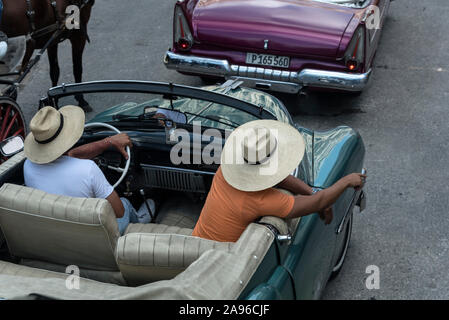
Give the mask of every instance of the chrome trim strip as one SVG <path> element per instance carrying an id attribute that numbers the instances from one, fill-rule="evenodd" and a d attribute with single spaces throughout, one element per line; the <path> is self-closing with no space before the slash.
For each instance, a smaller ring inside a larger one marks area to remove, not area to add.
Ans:
<path id="1" fill-rule="evenodd" d="M 171 171 L 176 172 L 187 173 L 196 174 L 211 175 L 215 175 L 215 173 L 206 171 L 189 169 L 181 168 L 176 168 L 165 166 L 155 165 L 147 164 L 143 164 L 140 166 L 144 169 L 148 168 L 149 169 L 155 169 Z"/>
<path id="2" fill-rule="evenodd" d="M 302 87 L 300 84 L 289 82 L 260 79 L 258 78 L 250 78 L 237 76 L 233 76 L 229 78 L 243 82 L 243 86 L 264 90 L 268 90 L 293 94 L 298 93 Z"/>
<path id="3" fill-rule="evenodd" d="M 361 199 L 365 198 L 365 194 L 363 190 L 364 189 L 354 192 L 354 194 L 349 206 L 345 213 L 345 214 L 338 226 L 336 233 L 337 234 L 341 233 L 347 217 L 353 209 L 354 207 L 360 205 L 358 204 L 361 200 Z M 363 211 L 365 208 L 360 207 L 360 211 Z"/>
<path id="4" fill-rule="evenodd" d="M 340 234 L 342 230 L 345 223 L 346 219 L 350 212 L 352 212 L 356 202 L 356 199 L 358 199 L 358 192 L 354 192 L 352 199 L 349 205 L 349 206 L 345 212 L 345 213 L 337 228 L 336 233 L 336 234 Z"/>
<path id="5" fill-rule="evenodd" d="M 343 72 L 327 71 L 312 69 L 305 69 L 299 72 L 275 70 L 266 68 L 235 65 L 230 65 L 227 60 L 223 60 L 192 56 L 182 55 L 167 51 L 164 58 L 164 63 L 167 68 L 183 72 L 214 76 L 219 76 L 227 78 L 236 77 L 247 81 L 249 85 L 253 85 L 263 79 L 262 83 L 273 84 L 271 90 L 288 92 L 292 92 L 292 85 L 299 85 L 298 89 L 303 86 L 317 87 L 349 91 L 361 91 L 367 84 L 371 74 L 371 68 L 367 73 L 360 74 Z M 283 82 L 289 83 L 288 88 L 283 88 L 279 85 Z"/>

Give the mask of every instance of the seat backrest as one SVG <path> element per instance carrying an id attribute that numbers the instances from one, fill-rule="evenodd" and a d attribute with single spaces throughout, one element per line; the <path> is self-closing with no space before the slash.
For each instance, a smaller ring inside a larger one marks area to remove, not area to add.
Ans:
<path id="1" fill-rule="evenodd" d="M 228 252 L 232 249 L 234 243 L 228 242 L 221 242 L 204 239 L 190 235 L 192 230 L 191 229 L 188 235 L 185 228 L 171 227 L 158 224 L 150 231 L 151 223 L 144 228 L 151 232 L 138 233 L 130 232 L 119 238 L 116 253 L 116 258 L 121 272 L 127 283 L 131 285 L 140 285 L 155 281 L 171 279 L 183 271 L 206 251 L 211 249 L 222 250 Z"/>
<path id="2" fill-rule="evenodd" d="M 23 175 L 23 166 L 26 158 L 23 151 L 6 160 L 0 166 L 0 185 L 6 182 L 14 183 L 19 184 L 23 184 L 24 180 Z"/>
<path id="3" fill-rule="evenodd" d="M 116 245 L 119 234 L 117 223 L 113 209 L 109 202 L 103 199 L 77 198 L 50 194 L 37 189 L 6 183 L 0 189 L 0 227 L 6 239 L 10 251 L 13 256 L 49 262 L 64 265 L 75 265 L 81 268 L 100 270 L 117 271 L 118 267 L 114 255 Z"/>

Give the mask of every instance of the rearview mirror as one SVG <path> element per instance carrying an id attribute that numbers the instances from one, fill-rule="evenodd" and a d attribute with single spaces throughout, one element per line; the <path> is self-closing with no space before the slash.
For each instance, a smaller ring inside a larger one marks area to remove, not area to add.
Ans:
<path id="1" fill-rule="evenodd" d="M 15 137 L 10 137 L 0 142 L 0 151 L 3 156 L 8 157 L 9 157 L 23 150 L 24 146 L 24 142 L 22 137 L 20 136 L 13 136 Z"/>
<path id="2" fill-rule="evenodd" d="M 144 112 L 145 114 L 154 113 L 153 117 L 158 118 L 162 120 L 167 119 L 177 123 L 186 124 L 187 122 L 187 117 L 185 113 L 176 110 L 170 109 L 161 108 L 152 106 L 144 108 Z"/>

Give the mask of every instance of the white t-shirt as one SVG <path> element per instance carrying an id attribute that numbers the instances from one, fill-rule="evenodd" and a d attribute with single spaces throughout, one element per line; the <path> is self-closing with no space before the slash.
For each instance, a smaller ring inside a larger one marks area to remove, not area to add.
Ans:
<path id="1" fill-rule="evenodd" d="M 63 156 L 52 162 L 47 164 L 36 164 L 27 159 L 24 164 L 24 177 L 26 186 L 35 188 L 52 194 L 63 195 L 74 197 L 89 198 L 107 198 L 114 190 L 98 166 L 91 160 L 79 159 L 67 156 Z"/>

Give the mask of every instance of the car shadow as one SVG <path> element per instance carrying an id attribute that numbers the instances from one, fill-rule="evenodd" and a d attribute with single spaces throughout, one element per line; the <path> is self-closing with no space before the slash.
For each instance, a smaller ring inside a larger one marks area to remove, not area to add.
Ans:
<path id="1" fill-rule="evenodd" d="M 365 113 L 365 112 L 360 106 L 361 94 L 325 92 L 311 91 L 304 94 L 297 94 L 271 93 L 283 102 L 292 116 L 302 115 L 313 116 L 322 116 L 333 117 L 346 114 L 350 114 Z"/>

